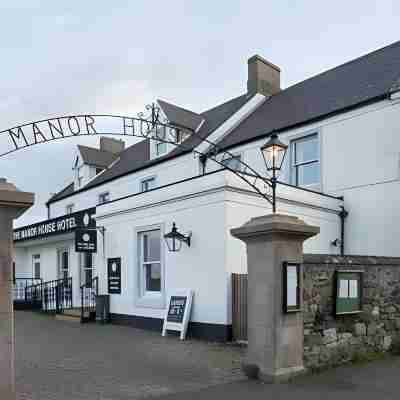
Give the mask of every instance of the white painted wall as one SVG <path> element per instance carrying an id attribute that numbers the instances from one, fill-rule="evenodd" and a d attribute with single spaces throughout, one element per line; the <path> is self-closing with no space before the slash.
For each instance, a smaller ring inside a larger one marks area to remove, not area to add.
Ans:
<path id="1" fill-rule="evenodd" d="M 96 206 L 98 203 L 98 198 L 99 194 L 109 191 L 111 200 L 140 192 L 141 185 L 141 181 L 146 178 L 152 176 L 156 176 L 156 182 L 157 186 L 164 185 L 198 175 L 198 160 L 194 158 L 192 153 L 175 159 L 158 164 L 141 171 L 120 178 L 83 192 L 78 193 L 60 201 L 50 204 L 50 217 L 54 218 L 65 214 L 66 205 L 73 203 L 76 211 Z"/>
<path id="2" fill-rule="evenodd" d="M 396 200 L 400 198 L 400 138 L 399 131 L 400 109 L 400 99 L 383 101 L 291 130 L 283 132 L 279 138 L 288 144 L 294 139 L 314 133 L 318 133 L 320 138 L 321 186 L 310 188 L 338 196 L 344 196 L 344 206 L 350 214 L 346 222 L 346 253 L 385 256 L 400 256 L 400 249 L 397 238 L 400 221 L 400 206 Z M 260 148 L 268 139 L 263 139 L 228 150 L 232 153 L 242 155 L 242 159 L 260 173 L 265 173 L 265 167 Z M 284 168 L 279 179 L 284 182 L 290 183 L 290 157 L 286 157 Z M 207 172 L 219 168 L 214 162 L 208 161 Z"/>

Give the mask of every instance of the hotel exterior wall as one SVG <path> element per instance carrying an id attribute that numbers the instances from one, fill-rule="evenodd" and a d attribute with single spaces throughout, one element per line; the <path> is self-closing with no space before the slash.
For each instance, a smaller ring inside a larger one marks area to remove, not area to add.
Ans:
<path id="1" fill-rule="evenodd" d="M 135 306 L 137 287 L 137 261 L 135 245 L 135 232 L 138 228 L 159 224 L 166 230 L 170 230 L 174 221 L 182 232 L 193 231 L 192 246 L 188 249 L 184 244 L 181 253 L 168 253 L 164 245 L 166 291 L 176 288 L 192 288 L 195 292 L 192 321 L 219 324 L 231 324 L 230 291 L 230 273 L 244 271 L 246 263 L 244 246 L 230 235 L 229 229 L 240 225 L 255 215 L 263 215 L 271 212 L 269 203 L 252 192 L 250 187 L 228 171 L 221 171 L 175 185 L 103 205 L 97 208 L 97 224 L 106 228 L 106 246 L 104 258 L 122 257 L 122 295 L 112 295 L 111 313 L 147 316 L 155 318 L 163 318 L 164 308 L 149 308 Z M 303 191 L 299 194 L 297 189 L 282 187 L 282 196 L 288 196 L 290 191 L 294 191 L 302 205 L 282 204 L 278 209 L 301 217 L 321 226 L 322 235 L 309 246 L 311 251 L 318 252 L 321 247 L 328 252 L 330 241 L 338 237 L 340 227 L 337 213 L 342 201 Z M 101 290 L 105 290 L 106 268 L 104 261 L 101 275 Z"/>
<path id="2" fill-rule="evenodd" d="M 198 175 L 199 171 L 199 163 L 197 158 L 195 159 L 192 154 L 188 154 L 169 161 L 161 163 L 140 171 L 125 176 L 73 195 L 59 201 L 50 204 L 50 217 L 53 218 L 65 214 L 66 206 L 73 203 L 76 211 L 92 207 L 98 205 L 98 198 L 100 194 L 109 191 L 111 200 L 141 192 L 141 180 L 148 177 L 156 176 L 156 186 L 164 185 Z"/>
<path id="3" fill-rule="evenodd" d="M 194 298 L 191 321 L 227 325 L 231 323 L 227 320 L 228 275 L 225 269 L 224 236 L 224 195 L 221 191 L 203 196 L 140 209 L 113 215 L 98 218 L 98 224 L 105 226 L 106 230 L 105 247 L 105 258 L 122 257 L 122 295 L 111 295 L 111 313 L 158 318 L 164 318 L 167 294 L 174 288 L 190 288 L 194 290 Z M 164 260 L 165 286 L 164 300 L 163 304 L 155 307 L 145 305 L 138 295 L 138 264 L 136 244 L 136 231 L 159 224 L 163 232 L 171 230 L 172 222 L 176 222 L 179 229 L 184 233 L 193 232 L 191 248 L 184 245 L 179 253 L 169 253 L 163 240 L 161 244 Z M 103 269 L 99 272 L 102 288 L 106 280 L 106 266 L 104 262 Z"/>
<path id="4" fill-rule="evenodd" d="M 349 214 L 345 227 L 346 246 L 344 251 L 348 254 L 358 254 L 392 256 L 400 256 L 400 249 L 398 245 L 396 228 L 400 223 L 400 208 L 395 199 L 400 198 L 400 137 L 398 133 L 398 123 L 400 115 L 400 100 L 387 100 L 363 107 L 293 129 L 287 130 L 280 134 L 280 139 L 289 144 L 291 140 L 315 133 L 319 133 L 320 143 L 321 185 L 317 189 L 325 193 L 344 197 L 344 205 Z M 263 139 L 228 150 L 235 154 L 241 154 L 243 160 L 261 173 L 266 169 L 259 149 L 267 140 Z M 287 156 L 280 180 L 286 183 L 290 182 L 290 156 Z M 209 163 L 207 170 L 216 168 L 213 164 Z"/>

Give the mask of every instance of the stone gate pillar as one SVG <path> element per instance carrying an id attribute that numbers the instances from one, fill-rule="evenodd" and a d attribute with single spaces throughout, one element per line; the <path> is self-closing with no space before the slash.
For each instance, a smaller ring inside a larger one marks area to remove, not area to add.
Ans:
<path id="1" fill-rule="evenodd" d="M 34 194 L 17 190 L 15 186 L 6 182 L 5 178 L 0 178 L 0 399 L 8 400 L 15 399 L 14 368 L 14 328 L 12 282 L 13 278 L 12 273 L 12 260 L 13 246 L 12 235 L 13 229 L 12 222 L 33 204 L 34 200 Z"/>
<path id="2" fill-rule="evenodd" d="M 303 318 L 301 312 L 283 314 L 283 262 L 301 263 L 303 259 L 303 241 L 319 233 L 319 227 L 309 225 L 296 217 L 277 214 L 270 215 L 254 218 L 242 226 L 231 230 L 233 236 L 245 242 L 247 246 L 248 280 L 248 354 L 243 366 L 248 376 L 256 377 L 267 382 L 273 382 L 284 381 L 304 370 L 303 361 Z M 300 298 L 302 303 L 302 276 L 300 272 Z"/>

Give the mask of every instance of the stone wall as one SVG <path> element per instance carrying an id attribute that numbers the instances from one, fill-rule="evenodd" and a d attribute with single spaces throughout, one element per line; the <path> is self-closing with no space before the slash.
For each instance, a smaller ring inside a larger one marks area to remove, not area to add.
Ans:
<path id="1" fill-rule="evenodd" d="M 394 339 L 400 338 L 400 258 L 371 257 L 312 255 L 304 255 L 304 262 L 304 357 L 305 367 L 312 369 L 318 369 L 344 363 L 370 352 L 383 352 L 389 349 Z M 363 270 L 362 307 L 362 313 L 339 316 L 334 316 L 334 274 L 336 270 Z"/>

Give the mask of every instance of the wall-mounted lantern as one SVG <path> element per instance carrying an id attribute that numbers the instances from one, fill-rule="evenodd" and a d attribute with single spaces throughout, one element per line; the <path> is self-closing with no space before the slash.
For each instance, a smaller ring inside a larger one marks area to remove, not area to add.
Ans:
<path id="1" fill-rule="evenodd" d="M 186 243 L 190 248 L 191 240 L 191 232 L 190 234 L 186 236 L 180 233 L 176 227 L 176 225 L 174 221 L 171 232 L 168 233 L 164 235 L 164 238 L 166 242 L 168 248 L 170 252 L 179 252 L 182 246 L 182 243 Z"/>
<path id="2" fill-rule="evenodd" d="M 266 166 L 268 172 L 272 172 L 271 183 L 273 194 L 272 204 L 273 208 L 273 213 L 277 212 L 276 211 L 276 193 L 277 173 L 281 170 L 288 146 L 280 141 L 276 132 L 272 132 L 269 141 L 263 145 L 260 150 L 261 150 Z"/>

